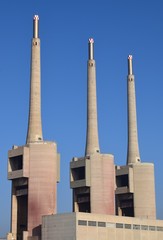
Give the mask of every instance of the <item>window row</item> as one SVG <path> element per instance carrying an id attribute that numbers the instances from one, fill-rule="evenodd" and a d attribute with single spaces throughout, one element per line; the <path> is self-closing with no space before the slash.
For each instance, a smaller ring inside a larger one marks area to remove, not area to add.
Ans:
<path id="1" fill-rule="evenodd" d="M 78 225 L 87 226 L 96 226 L 100 227 L 117 228 L 128 229 L 141 230 L 158 231 L 163 231 L 163 227 L 157 226 L 140 225 L 136 224 L 129 224 L 119 223 L 103 222 L 90 221 L 84 220 L 78 220 Z"/>

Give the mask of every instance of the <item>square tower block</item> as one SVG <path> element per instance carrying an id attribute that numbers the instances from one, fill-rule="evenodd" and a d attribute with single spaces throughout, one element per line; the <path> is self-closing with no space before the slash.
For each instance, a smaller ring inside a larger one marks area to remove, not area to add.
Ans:
<path id="1" fill-rule="evenodd" d="M 115 213 L 115 199 L 114 195 L 115 187 L 115 176 L 114 159 L 113 155 L 96 153 L 89 156 L 81 158 L 73 158 L 70 164 L 70 173 L 71 177 L 70 181 L 70 185 L 73 190 L 73 212 L 85 212 L 105 214 L 111 214 L 111 215 Z"/>
<path id="2" fill-rule="evenodd" d="M 126 216 L 143 218 L 152 219 L 156 219 L 155 191 L 154 170 L 154 165 L 151 163 L 136 163 L 138 164 L 133 164 L 126 166 L 116 166 L 116 211 L 117 215 L 122 216 Z"/>
<path id="3" fill-rule="evenodd" d="M 44 142 L 40 143 L 34 143 L 19 147 L 14 146 L 12 150 L 9 150 L 8 157 L 8 179 L 12 181 L 12 194 L 11 229 L 11 233 L 14 238 L 18 240 L 27 239 L 27 237 L 39 239 L 41 239 L 41 227 L 42 215 L 56 214 L 56 192 L 57 194 L 56 184 L 59 180 L 59 165 L 60 157 L 57 151 L 57 145 L 53 142 Z"/>

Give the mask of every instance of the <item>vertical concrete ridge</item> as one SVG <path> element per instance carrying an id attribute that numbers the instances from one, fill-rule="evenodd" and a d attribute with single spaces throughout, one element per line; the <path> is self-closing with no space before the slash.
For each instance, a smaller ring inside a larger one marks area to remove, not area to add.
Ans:
<path id="1" fill-rule="evenodd" d="M 40 81 L 41 77 L 40 68 L 40 41 L 39 37 L 38 28 L 39 17 L 35 14 L 33 21 L 33 34 L 31 54 L 31 66 L 30 87 L 30 94 L 29 113 L 28 126 L 27 137 L 26 142 L 27 144 L 33 142 L 43 141 L 42 131 L 41 114 L 41 85 Z"/>
<path id="2" fill-rule="evenodd" d="M 88 44 L 88 53 L 89 57 L 87 65 L 87 127 L 86 142 L 85 156 L 95 153 L 100 152 L 99 145 L 98 130 L 97 111 L 97 107 L 96 88 L 96 67 L 94 57 L 94 40 L 91 38 L 90 37 Z"/>
<path id="3" fill-rule="evenodd" d="M 127 160 L 127 164 L 131 164 L 140 162 L 139 146 L 138 141 L 137 124 L 136 107 L 136 103 L 135 84 L 135 79 L 133 73 L 132 61 L 132 57 L 130 54 L 128 57 L 128 68 L 127 85 L 127 89 L 128 107 L 128 145 Z"/>

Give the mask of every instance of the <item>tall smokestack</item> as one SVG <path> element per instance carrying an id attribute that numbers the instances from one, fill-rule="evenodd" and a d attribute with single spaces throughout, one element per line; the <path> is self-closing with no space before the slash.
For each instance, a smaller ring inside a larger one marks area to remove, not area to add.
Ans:
<path id="1" fill-rule="evenodd" d="M 132 61 L 132 57 L 130 54 L 128 57 L 128 68 L 127 87 L 128 105 L 128 144 L 127 163 L 128 165 L 140 162 L 140 158 L 138 141 L 137 126 L 136 107 L 135 85 L 135 84 L 133 72 Z"/>
<path id="2" fill-rule="evenodd" d="M 98 132 L 97 113 L 96 91 L 96 69 L 94 57 L 94 40 L 91 38 L 90 37 L 88 44 L 88 57 L 89 57 L 87 65 L 88 72 L 87 73 L 87 98 L 87 128 L 86 147 L 85 154 L 86 156 L 95 153 L 100 152 L 99 145 Z"/>
<path id="3" fill-rule="evenodd" d="M 38 32 L 39 24 L 39 18 L 36 14 L 33 19 L 33 37 L 32 42 L 31 63 L 31 69 L 30 90 L 30 95 L 29 112 L 28 127 L 27 138 L 26 143 L 28 144 L 29 143 L 43 141 L 42 131 L 41 114 L 41 94 L 40 77 L 41 73 L 40 72 L 40 47 L 39 30 Z"/>

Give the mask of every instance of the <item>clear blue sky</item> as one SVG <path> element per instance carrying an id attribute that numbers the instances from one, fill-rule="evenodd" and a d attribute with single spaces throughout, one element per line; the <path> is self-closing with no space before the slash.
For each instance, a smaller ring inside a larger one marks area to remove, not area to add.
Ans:
<path id="1" fill-rule="evenodd" d="M 163 189 L 162 185 L 163 179 L 163 86 L 163 0 L 136 0 L 96 0 L 92 1 L 80 0 L 13 0 L 0 0 L 0 80 L 1 84 L 0 91 L 0 107 L 1 111 L 0 126 L 0 161 L 1 165 L 0 172 L 0 236 L 4 236 L 9 229 L 10 219 L 10 183 L 7 179 L 7 151 L 14 145 L 25 145 L 28 115 L 30 68 L 30 59 L 33 15 L 37 13 L 40 17 L 40 29 L 42 65 L 42 116 L 44 139 L 57 141 L 58 149 L 61 154 L 61 181 L 58 185 L 58 212 L 71 212 L 71 192 L 69 186 L 69 162 L 73 156 L 84 156 L 86 132 L 86 115 L 87 43 L 88 37 L 93 37 L 95 41 L 95 55 L 97 70 L 98 122 L 101 152 L 114 154 L 116 165 L 122 165 L 126 163 L 127 141 L 127 99 L 126 92 L 127 58 L 128 54 L 133 54 L 133 63 L 136 85 L 138 128 L 140 152 L 142 161 L 155 163 L 157 217 L 163 219 Z"/>

